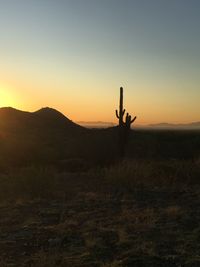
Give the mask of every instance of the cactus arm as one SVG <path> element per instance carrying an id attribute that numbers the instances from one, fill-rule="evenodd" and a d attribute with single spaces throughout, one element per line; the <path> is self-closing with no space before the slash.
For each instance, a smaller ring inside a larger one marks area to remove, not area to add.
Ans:
<path id="1" fill-rule="evenodd" d="M 136 116 L 130 121 L 131 123 L 131 124 L 135 121 L 137 117 Z"/>
<path id="2" fill-rule="evenodd" d="M 118 110 L 114 111 L 116 112 L 116 117 L 119 119 L 120 118 L 118 112 Z"/>
<path id="3" fill-rule="evenodd" d="M 126 110 L 124 109 L 122 113 L 122 116 L 124 116 Z"/>

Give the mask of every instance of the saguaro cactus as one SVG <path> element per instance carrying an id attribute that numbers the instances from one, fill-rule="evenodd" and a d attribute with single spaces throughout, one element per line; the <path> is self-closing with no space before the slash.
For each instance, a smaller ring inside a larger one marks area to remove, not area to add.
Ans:
<path id="1" fill-rule="evenodd" d="M 119 114 L 117 109 L 116 111 L 116 116 L 119 120 L 119 126 L 122 127 L 123 127 L 124 122 L 123 121 L 123 117 L 125 113 L 125 109 L 123 109 L 123 89 L 124 88 L 120 87 L 120 96 L 119 109 Z"/>
<path id="2" fill-rule="evenodd" d="M 120 87 L 120 94 L 119 109 L 119 113 L 116 109 L 116 116 L 119 120 L 119 149 L 120 157 L 122 157 L 124 156 L 125 148 L 130 130 L 131 126 L 131 124 L 135 121 L 136 117 L 136 116 L 132 119 L 131 115 L 127 112 L 125 120 L 125 123 L 123 119 L 125 113 L 125 109 L 123 107 L 123 89 L 124 88 Z"/>

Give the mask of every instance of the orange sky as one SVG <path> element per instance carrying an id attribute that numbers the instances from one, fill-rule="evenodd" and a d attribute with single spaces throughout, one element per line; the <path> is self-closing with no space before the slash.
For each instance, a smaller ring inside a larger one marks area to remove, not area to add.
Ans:
<path id="1" fill-rule="evenodd" d="M 118 109 L 119 103 L 119 87 L 115 86 L 104 91 L 99 90 L 97 94 L 91 87 L 87 87 L 78 88 L 75 86 L 70 86 L 71 89 L 63 88 L 62 94 L 55 94 L 55 90 L 54 85 L 47 85 L 46 89 L 38 83 L 30 84 L 26 83 L 25 85 L 11 82 L 9 83 L 2 82 L 0 85 L 0 106 L 11 106 L 22 110 L 31 111 L 35 111 L 42 107 L 49 106 L 59 110 L 74 121 L 99 121 L 116 122 L 115 109 Z M 199 117 L 199 110 L 196 109 L 195 101 L 190 99 L 188 93 L 188 98 L 180 99 L 179 103 L 171 98 L 167 94 L 161 98 L 156 98 L 156 92 L 150 91 L 138 93 L 136 89 L 133 97 L 130 92 L 130 88 L 126 87 L 124 89 L 124 106 L 133 116 L 137 114 L 137 124 L 145 124 L 162 122 L 183 123 L 194 121 L 198 121 Z M 190 110 L 187 109 L 190 104 Z M 169 105 L 165 105 L 167 101 Z"/>
<path id="2" fill-rule="evenodd" d="M 200 3 L 196 1 L 184 1 L 178 0 L 161 2 L 157 0 L 147 1 L 103 1 L 96 0 L 58 1 L 32 1 L 22 0 L 18 1 L 0 1 L 1 40 L 0 45 L 0 106 L 12 106 L 21 110 L 34 111 L 47 106 L 57 109 L 74 121 L 97 121 L 116 122 L 115 111 L 118 107 L 120 86 L 124 86 L 124 106 L 132 116 L 137 116 L 136 124 L 146 124 L 163 122 L 174 123 L 184 123 L 200 121 L 200 110 L 199 106 L 200 92 L 199 86 L 200 82 L 199 68 L 200 56 L 200 37 L 199 33 L 200 23 Z"/>

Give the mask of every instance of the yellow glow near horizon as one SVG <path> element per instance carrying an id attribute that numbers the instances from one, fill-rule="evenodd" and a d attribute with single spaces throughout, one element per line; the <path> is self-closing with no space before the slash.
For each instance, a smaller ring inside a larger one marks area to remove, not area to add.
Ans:
<path id="1" fill-rule="evenodd" d="M 95 121 L 112 122 L 117 123 L 117 119 L 115 115 L 115 109 L 118 109 L 119 103 L 119 87 L 115 85 L 106 86 L 111 90 L 101 91 L 101 88 L 105 88 L 105 84 L 101 86 L 95 86 L 96 90 L 93 90 L 94 87 L 88 84 L 87 87 L 83 82 L 82 86 L 71 81 L 69 83 L 53 84 L 44 84 L 28 82 L 24 82 L 16 79 L 13 75 L 9 75 L 13 78 L 11 82 L 0 81 L 0 107 L 12 107 L 20 110 L 33 112 L 43 107 L 49 106 L 56 109 L 64 114 L 65 116 L 74 121 Z M 189 96 L 186 100 L 177 97 L 179 100 L 178 104 L 162 92 L 159 93 L 152 88 L 148 90 L 137 85 L 131 86 L 124 87 L 124 106 L 129 113 L 133 116 L 138 116 L 135 124 L 142 125 L 164 122 L 171 123 L 189 123 L 195 121 L 199 121 L 199 112 L 197 100 L 190 100 Z M 134 90 L 134 96 L 130 88 L 137 88 L 138 91 Z M 60 90 L 55 90 L 56 87 Z"/>
<path id="2" fill-rule="evenodd" d="M 16 104 L 16 100 L 14 94 L 15 93 L 12 93 L 13 90 L 14 89 L 9 86 L 4 84 L 0 84 L 0 107 L 15 107 L 17 103 Z"/>

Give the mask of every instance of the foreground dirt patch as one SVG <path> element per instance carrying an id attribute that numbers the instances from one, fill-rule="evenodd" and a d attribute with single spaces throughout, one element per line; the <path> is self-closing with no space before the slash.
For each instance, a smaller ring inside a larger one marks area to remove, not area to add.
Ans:
<path id="1" fill-rule="evenodd" d="M 45 200 L 2 204 L 0 208 L 0 266 L 71 266 L 89 267 L 102 266 L 106 267 L 127 266 L 168 266 L 200 266 L 200 199 L 198 190 L 193 190 L 178 192 L 171 192 L 163 190 L 149 190 L 142 188 L 130 194 L 110 194 L 90 192 L 81 192 L 68 199 Z"/>

